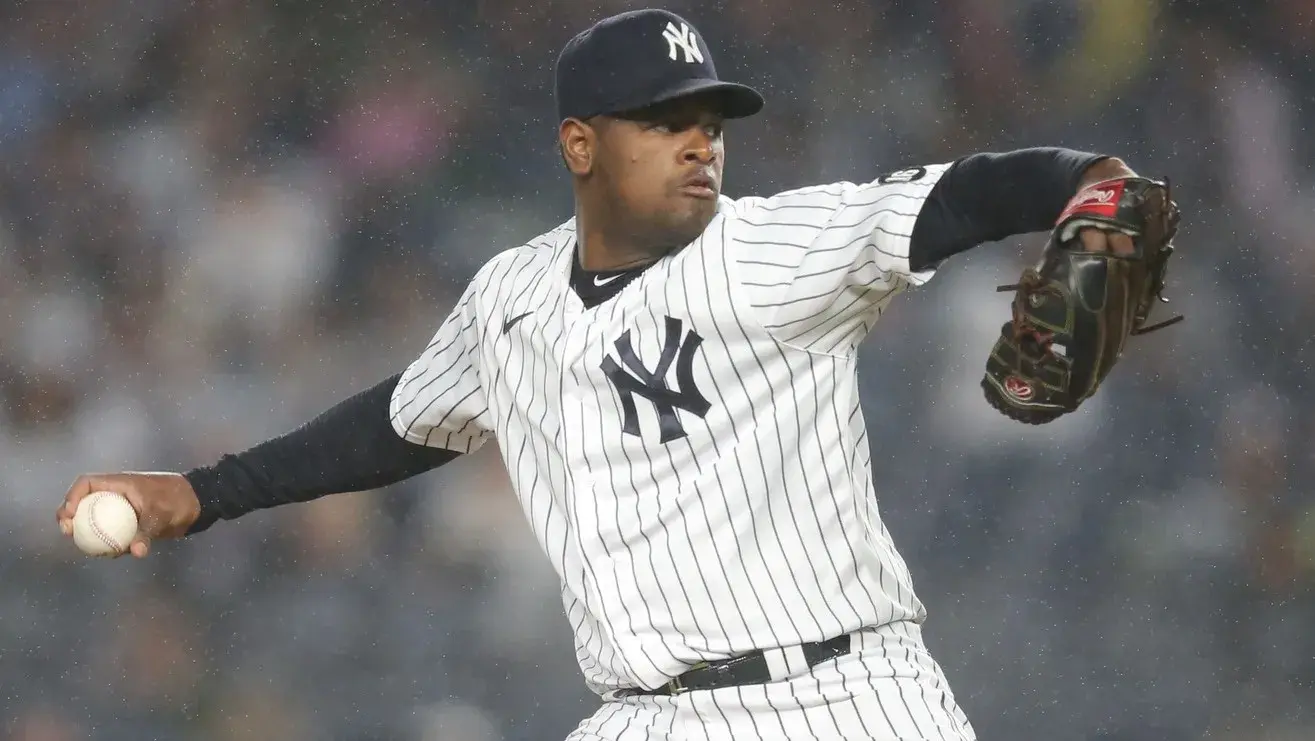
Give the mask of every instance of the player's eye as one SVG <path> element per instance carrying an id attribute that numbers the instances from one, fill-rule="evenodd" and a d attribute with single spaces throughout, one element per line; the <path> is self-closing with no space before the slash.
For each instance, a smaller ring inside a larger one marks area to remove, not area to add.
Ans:
<path id="1" fill-rule="evenodd" d="M 691 120 L 671 117 L 653 122 L 656 129 L 665 133 L 681 133 L 687 130 L 697 122 Z"/>
<path id="2" fill-rule="evenodd" d="M 710 139 L 717 140 L 722 136 L 723 128 L 722 122 L 718 121 L 703 123 L 696 118 L 688 118 L 683 117 L 657 120 L 649 122 L 646 129 L 665 134 L 681 134 L 697 127 L 701 128 Z"/>

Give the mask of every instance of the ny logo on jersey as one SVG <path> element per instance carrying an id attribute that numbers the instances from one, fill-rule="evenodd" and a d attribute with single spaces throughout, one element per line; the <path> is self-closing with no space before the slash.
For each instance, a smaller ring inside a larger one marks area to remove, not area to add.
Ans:
<path id="1" fill-rule="evenodd" d="M 620 397 L 624 417 L 622 431 L 641 438 L 635 395 L 640 396 L 653 404 L 658 414 L 661 444 L 685 437 L 686 432 L 675 410 L 679 409 L 703 418 L 711 406 L 697 388 L 693 376 L 693 358 L 703 339 L 692 330 L 686 331 L 679 319 L 668 316 L 665 323 L 666 334 L 661 355 L 653 371 L 646 368 L 633 349 L 629 329 L 615 341 L 616 356 L 620 359 L 620 364 L 609 354 L 600 365 Z M 674 360 L 677 390 L 668 388 L 665 378 Z"/>
<path id="2" fill-rule="evenodd" d="M 689 63 L 704 63 L 704 58 L 698 45 L 698 41 L 691 28 L 683 22 L 678 29 L 672 21 L 668 23 L 662 35 L 667 42 L 669 58 L 674 61 L 678 59 L 678 47 L 684 51 L 684 62 Z"/>

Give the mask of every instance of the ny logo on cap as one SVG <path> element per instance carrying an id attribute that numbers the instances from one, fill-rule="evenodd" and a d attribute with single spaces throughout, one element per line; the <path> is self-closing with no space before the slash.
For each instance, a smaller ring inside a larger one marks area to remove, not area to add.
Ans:
<path id="1" fill-rule="evenodd" d="M 669 21 L 662 35 L 668 44 L 669 58 L 674 61 L 678 59 L 678 48 L 684 50 L 684 62 L 689 63 L 704 63 L 704 58 L 699 48 L 697 39 L 692 30 L 687 24 L 683 23 L 677 28 L 674 23 Z"/>

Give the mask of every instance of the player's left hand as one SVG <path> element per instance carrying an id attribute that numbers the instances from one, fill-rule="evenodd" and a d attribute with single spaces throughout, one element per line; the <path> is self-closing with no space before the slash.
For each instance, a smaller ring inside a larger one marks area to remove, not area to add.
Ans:
<path id="1" fill-rule="evenodd" d="M 1135 176 L 1122 176 L 1091 183 L 1078 192 L 1060 215 L 1040 263 L 1024 271 L 1019 283 L 999 289 L 1015 291 L 1011 320 L 1005 323 L 987 361 L 982 387 L 990 405 L 1016 421 L 1042 425 L 1074 410 L 1095 392 L 1118 361 L 1128 338 L 1174 323 L 1182 317 L 1148 326 L 1150 309 L 1159 302 L 1180 216 L 1166 183 Z"/>

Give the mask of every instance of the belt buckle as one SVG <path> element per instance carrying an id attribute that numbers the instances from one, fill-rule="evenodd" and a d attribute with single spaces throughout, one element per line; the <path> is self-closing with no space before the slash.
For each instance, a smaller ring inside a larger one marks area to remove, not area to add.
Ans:
<path id="1" fill-rule="evenodd" d="M 669 695 L 676 696 L 692 691 L 691 688 L 686 687 L 682 681 L 682 678 L 693 672 L 709 669 L 711 666 L 708 661 L 700 661 L 693 665 L 683 673 L 671 679 L 663 686 Z"/>

